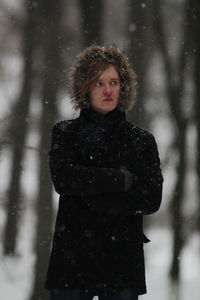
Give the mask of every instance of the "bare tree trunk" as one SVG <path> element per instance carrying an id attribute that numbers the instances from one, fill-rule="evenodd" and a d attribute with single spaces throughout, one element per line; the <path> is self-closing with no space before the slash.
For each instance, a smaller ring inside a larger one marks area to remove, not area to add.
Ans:
<path id="1" fill-rule="evenodd" d="M 81 20 L 83 36 L 83 48 L 87 47 L 93 43 L 101 44 L 102 42 L 102 21 L 103 1 L 101 0 L 79 0 L 79 4 L 81 16 Z"/>
<path id="2" fill-rule="evenodd" d="M 177 179 L 173 194 L 173 196 L 170 207 L 171 209 L 172 222 L 173 234 L 173 242 L 174 240 L 173 248 L 173 252 L 170 273 L 170 275 L 173 280 L 178 281 L 180 272 L 180 257 L 182 249 L 184 245 L 184 240 L 183 225 L 184 221 L 182 211 L 183 199 L 184 195 L 184 191 L 185 175 L 187 171 L 186 168 L 186 134 L 187 132 L 185 126 L 187 125 L 183 123 L 180 133 L 178 141 L 177 149 L 179 149 L 179 161 L 176 168 L 177 175 Z"/>
<path id="3" fill-rule="evenodd" d="M 200 27 L 200 2 L 197 0 L 192 0 L 191 2 L 191 6 L 190 15 L 192 19 L 192 32 L 194 36 L 193 50 L 194 56 L 194 76 L 195 90 L 196 88 L 195 95 L 195 104 L 194 108 L 195 114 L 195 122 L 197 130 L 197 135 L 196 156 L 197 154 L 196 163 L 196 168 L 198 179 L 198 196 L 199 202 L 198 207 L 199 207 L 197 215 L 197 227 L 200 232 L 200 41 L 199 37 Z"/>
<path id="4" fill-rule="evenodd" d="M 13 153 L 12 159 L 11 178 L 9 187 L 7 195 L 8 200 L 7 211 L 7 217 L 5 225 L 3 246 L 4 248 L 4 254 L 14 254 L 16 246 L 17 231 L 18 227 L 19 217 L 19 209 L 21 193 L 20 188 L 20 182 L 24 152 L 24 143 L 26 135 L 28 125 L 27 120 L 31 94 L 32 90 L 31 84 L 33 75 L 32 72 L 32 64 L 33 54 L 35 47 L 35 42 L 33 38 L 35 34 L 35 21 L 34 14 L 31 9 L 27 8 L 27 18 L 23 28 L 24 30 L 22 39 L 24 42 L 23 50 L 24 64 L 24 68 L 22 88 L 18 98 L 15 105 L 12 118 L 9 125 L 9 139 L 13 147 L 12 151 Z"/>
<path id="5" fill-rule="evenodd" d="M 138 100 L 134 108 L 128 114 L 128 118 L 135 123 L 144 127 L 148 127 L 148 122 L 147 117 L 145 113 L 144 106 L 145 93 L 146 85 L 146 72 L 147 70 L 153 54 L 154 44 L 154 40 L 152 26 L 153 28 L 152 7 L 152 0 L 145 3 L 129 0 L 130 12 L 130 38 L 129 55 L 131 59 L 131 62 L 135 70 L 137 75 L 138 87 Z"/>
<path id="6" fill-rule="evenodd" d="M 44 300 L 49 298 L 47 291 L 44 290 L 44 283 L 47 267 L 52 234 L 52 221 L 53 217 L 52 198 L 52 185 L 50 177 L 48 162 L 48 152 L 50 144 L 51 129 L 56 117 L 56 100 L 59 89 L 62 82 L 61 77 L 61 57 L 61 47 L 60 43 L 61 39 L 61 28 L 62 10 L 63 2 L 61 1 L 56 2 L 52 1 L 50 6 L 49 1 L 44 0 L 39 2 L 41 15 L 40 25 L 43 30 L 41 30 L 41 43 L 44 59 L 42 85 L 42 112 L 39 126 L 40 130 L 40 152 L 39 159 L 40 163 L 39 172 L 39 187 L 36 210 L 37 218 L 36 243 L 36 252 L 35 277 L 32 292 L 30 298 L 32 300 L 36 300 L 40 299 Z"/>
<path id="7" fill-rule="evenodd" d="M 175 147 L 179 156 L 179 160 L 176 169 L 177 179 L 172 197 L 170 206 L 171 210 L 172 228 L 174 234 L 173 245 L 173 255 L 171 264 L 170 275 L 173 280 L 179 281 L 180 275 L 180 255 L 184 244 L 183 227 L 183 215 L 182 211 L 184 191 L 184 184 L 186 173 L 186 133 L 188 121 L 184 114 L 181 101 L 184 93 L 184 72 L 186 64 L 186 58 L 185 54 L 188 41 L 188 34 L 187 21 L 185 24 L 182 47 L 179 53 L 176 66 L 174 64 L 169 54 L 167 38 L 164 33 L 164 21 L 162 15 L 161 4 L 161 0 L 154 0 L 154 15 L 156 18 L 155 26 L 156 25 L 155 31 L 157 36 L 157 40 L 162 54 L 166 72 L 167 80 L 166 84 L 167 88 L 167 93 L 171 110 L 176 128 L 175 135 Z M 176 76 L 179 77 L 177 81 L 173 80 Z"/>

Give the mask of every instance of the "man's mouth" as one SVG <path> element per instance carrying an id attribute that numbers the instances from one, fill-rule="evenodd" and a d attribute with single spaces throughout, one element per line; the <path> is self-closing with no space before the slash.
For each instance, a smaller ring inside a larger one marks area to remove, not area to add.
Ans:
<path id="1" fill-rule="evenodd" d="M 102 101 L 107 102 L 112 102 L 114 100 L 111 98 L 106 98 Z"/>

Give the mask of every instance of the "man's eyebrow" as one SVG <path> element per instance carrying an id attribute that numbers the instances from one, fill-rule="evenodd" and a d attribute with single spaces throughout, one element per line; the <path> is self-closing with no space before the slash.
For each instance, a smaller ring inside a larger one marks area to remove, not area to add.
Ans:
<path id="1" fill-rule="evenodd" d="M 111 78 L 108 80 L 114 81 L 112 80 L 119 81 L 120 81 L 120 78 Z M 97 78 L 95 82 L 99 82 L 104 81 L 104 79 L 98 78 Z"/>
<path id="2" fill-rule="evenodd" d="M 121 79 L 117 78 L 110 78 L 110 80 L 118 80 L 119 81 Z M 105 79 L 99 79 L 101 78 L 97 79 L 97 81 L 103 81 Z"/>

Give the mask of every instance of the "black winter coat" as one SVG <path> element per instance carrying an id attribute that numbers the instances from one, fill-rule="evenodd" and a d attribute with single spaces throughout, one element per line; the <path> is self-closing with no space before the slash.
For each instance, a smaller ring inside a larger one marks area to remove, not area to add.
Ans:
<path id="1" fill-rule="evenodd" d="M 160 208 L 162 189 L 162 178 L 157 147 L 153 136 L 147 131 L 133 125 L 126 120 L 125 114 L 116 109 L 104 116 L 91 109 L 81 111 L 80 117 L 69 121 L 61 121 L 54 126 L 52 133 L 52 145 L 50 153 L 50 166 L 53 184 L 60 197 L 52 249 L 45 287 L 49 289 L 82 289 L 92 291 L 97 295 L 101 292 L 110 293 L 127 289 L 139 294 L 146 293 L 143 246 L 148 240 L 144 235 L 142 227 L 143 215 L 156 212 Z M 125 178 L 122 168 L 129 170 L 132 174 L 132 189 L 125 192 L 124 182 Z"/>

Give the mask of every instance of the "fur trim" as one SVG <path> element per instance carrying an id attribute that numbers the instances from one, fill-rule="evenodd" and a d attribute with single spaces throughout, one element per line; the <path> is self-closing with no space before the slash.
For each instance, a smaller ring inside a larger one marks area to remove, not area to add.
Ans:
<path id="1" fill-rule="evenodd" d="M 90 65 L 95 61 L 102 60 L 109 63 L 115 65 L 118 71 L 121 83 L 120 96 L 118 108 L 122 111 L 130 110 L 135 102 L 136 94 L 136 76 L 134 72 L 130 67 L 127 57 L 115 46 L 106 46 L 104 47 L 96 45 L 92 45 L 79 54 L 72 67 L 70 74 L 70 90 L 72 98 L 72 102 L 74 105 L 75 109 L 80 109 L 89 108 L 90 106 L 89 100 L 87 94 L 83 97 L 79 97 L 79 92 L 86 80 L 88 67 Z"/>

